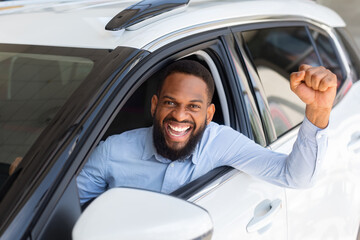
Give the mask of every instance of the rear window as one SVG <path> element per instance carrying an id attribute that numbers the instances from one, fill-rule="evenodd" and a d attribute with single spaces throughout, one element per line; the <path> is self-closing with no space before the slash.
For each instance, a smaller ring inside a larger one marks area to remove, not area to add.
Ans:
<path id="1" fill-rule="evenodd" d="M 245 40 L 248 52 L 255 65 L 265 92 L 268 101 L 271 117 L 273 122 L 277 137 L 279 137 L 294 127 L 301 123 L 304 117 L 305 105 L 295 94 L 291 92 L 289 85 L 289 77 L 292 72 L 298 71 L 299 66 L 305 63 L 314 66 L 319 66 L 320 62 L 308 33 L 304 27 L 280 27 L 276 28 L 262 29 L 242 32 L 242 35 Z"/>
<path id="2" fill-rule="evenodd" d="M 354 78 L 352 78 L 352 81 L 355 82 L 359 80 L 360 78 L 360 52 L 359 47 L 356 43 L 351 35 L 346 28 L 336 28 L 337 32 L 339 35 L 346 50 L 346 52 L 345 52 L 348 56 L 349 60 L 351 64 L 351 69 L 354 74 Z"/>

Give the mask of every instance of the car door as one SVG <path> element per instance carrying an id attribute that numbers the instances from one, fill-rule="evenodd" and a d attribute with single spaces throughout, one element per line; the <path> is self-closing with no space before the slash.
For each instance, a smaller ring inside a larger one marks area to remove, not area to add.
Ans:
<path id="1" fill-rule="evenodd" d="M 119 94 L 112 104 L 115 108 L 107 110 L 112 112 L 112 117 L 98 122 L 107 122 L 106 126 L 102 125 L 103 133 L 102 139 L 109 135 L 138 127 L 150 126 L 152 122 L 146 102 L 150 102 L 151 93 L 156 85 L 152 80 L 157 80 L 156 72 L 165 66 L 170 61 L 185 57 L 198 60 L 207 65 L 213 74 L 216 86 L 216 92 L 214 99 L 217 111 L 213 121 L 230 126 L 253 139 L 253 134 L 247 110 L 242 101 L 254 104 L 254 100 L 249 98 L 249 93 L 245 94 L 245 90 L 241 89 L 240 77 L 246 76 L 240 68 L 238 73 L 234 72 L 235 68 L 229 61 L 230 52 L 226 46 L 227 38 L 233 41 L 229 28 L 193 36 L 171 44 L 171 48 L 164 47 L 158 51 L 151 54 L 146 61 L 139 63 L 139 67 L 131 71 L 127 77 L 126 89 L 122 88 L 122 96 Z M 185 199 L 203 207 L 208 211 L 213 221 L 214 227 L 213 239 L 234 239 L 238 238 L 255 239 L 286 239 L 286 208 L 285 193 L 283 188 L 258 180 L 238 170 L 230 169 L 223 174 L 214 175 L 210 172 L 211 182 L 207 179 L 200 182 L 200 187 L 195 191 L 191 191 Z M 258 114 L 254 108 L 251 114 L 259 120 Z M 182 194 L 182 189 L 172 195 L 178 196 Z M 243 94 L 248 96 L 246 100 L 243 99 Z M 264 134 L 257 136 L 262 139 Z"/>
<path id="2" fill-rule="evenodd" d="M 213 239 L 286 239 L 286 206 L 284 189 L 254 178 L 240 171 L 234 169 L 206 188 L 202 190 L 201 194 L 196 195 L 188 199 L 190 201 L 205 208 L 209 213 L 213 221 L 214 226 Z"/>
<path id="3" fill-rule="evenodd" d="M 1 60 L 0 67 L 2 71 L 0 82 L 6 82 L 7 94 L 1 99 L 2 121 L 6 118 L 5 124 L 1 123 L 1 133 L 12 137 L 2 138 L 1 162 L 11 163 L 16 156 L 24 158 L 11 176 L 6 173 L 6 178 L 0 189 L 0 239 L 39 239 L 39 233 L 50 231 L 59 239 L 65 239 L 71 235 L 72 225 L 80 214 L 80 207 L 77 203 L 77 191 L 75 183 L 71 178 L 75 170 L 69 170 L 76 143 L 78 143 L 80 132 L 85 129 L 78 124 L 82 114 L 93 107 L 88 97 L 95 97 L 108 75 L 104 72 L 109 72 L 101 62 L 108 63 L 110 53 L 106 50 L 55 47 L 51 46 L 36 46 L 9 44 L 0 44 Z M 9 152 L 5 149 L 17 149 Z M 133 49 L 126 52 L 128 56 Z M 86 90 L 80 86 L 86 85 Z M 11 145 L 20 147 L 10 148 Z M 110 61 L 115 58 L 110 57 Z"/>
<path id="4" fill-rule="evenodd" d="M 274 26 L 237 33 L 237 37 L 245 42 L 247 53 L 256 69 L 256 74 L 254 78 L 259 78 L 262 88 L 259 95 L 258 101 L 265 101 L 267 106 L 266 111 L 262 112 L 262 118 L 268 128 L 268 133 L 275 132 L 267 136 L 273 150 L 285 153 L 289 153 L 296 138 L 298 127 L 304 115 L 304 106 L 289 89 L 289 83 L 285 76 L 296 70 L 300 64 L 305 63 L 316 66 L 323 65 L 333 71 L 338 76 L 338 93 L 328 128 L 328 150 L 323 162 L 318 163 L 318 180 L 313 188 L 301 190 L 286 189 L 289 239 L 356 239 L 359 223 L 359 158 L 358 139 L 359 125 L 354 123 L 359 121 L 359 107 L 355 105 L 349 109 L 350 104 L 359 100 L 358 87 L 356 82 L 348 92 L 351 83 L 350 73 L 346 67 L 347 63 L 343 53 L 336 50 L 335 46 L 339 46 L 338 42 L 331 40 L 329 33 L 315 26 L 307 26 L 300 23 L 296 26 Z"/>
<path id="5" fill-rule="evenodd" d="M 343 68 L 343 74 L 338 73 L 338 96 L 330 117 L 330 122 L 328 128 L 328 150 L 318 177 L 318 182 L 313 188 L 299 192 L 288 190 L 287 195 L 289 203 L 289 226 L 292 233 L 293 239 L 302 239 L 310 237 L 320 239 L 356 239 L 358 233 L 360 218 L 360 200 L 359 196 L 360 190 L 360 179 L 359 124 L 360 108 L 358 104 L 352 104 L 359 101 L 359 82 L 357 81 L 352 86 L 352 70 L 348 69 L 342 66 L 351 66 L 344 56 L 348 54 L 341 49 L 335 47 L 340 45 L 336 38 L 330 38 L 332 31 L 328 34 L 324 32 L 313 30 L 311 34 L 315 40 L 315 44 L 324 63 L 331 61 L 331 66 L 334 70 Z M 304 226 L 304 232 L 300 233 L 295 231 L 295 226 L 300 224 Z M 311 220 L 306 220 L 302 217 L 305 213 Z M 307 205 L 306 209 L 300 211 L 301 207 Z"/>
<path id="6" fill-rule="evenodd" d="M 169 62 L 179 58 L 188 57 L 194 57 L 206 63 L 216 76 L 218 114 L 214 117 L 217 122 L 229 125 L 251 138 L 253 137 L 246 111 L 243 115 L 242 96 L 239 95 L 240 89 L 238 79 L 232 72 L 232 68 L 227 61 L 228 53 L 224 46 L 225 40 L 222 36 L 231 34 L 228 28 L 213 32 L 190 37 L 171 44 L 171 48 L 164 47 L 152 54 L 130 49 L 120 48 L 112 53 L 112 57 L 104 69 L 101 76 L 93 76 L 90 81 L 95 84 L 91 89 L 100 88 L 95 97 L 90 99 L 83 95 L 77 95 L 84 97 L 76 102 L 69 102 L 67 106 L 86 106 L 86 114 L 77 113 L 83 116 L 73 124 L 68 133 L 61 142 L 57 154 L 52 160 L 52 164 L 47 167 L 37 189 L 36 199 L 25 203 L 30 206 L 25 209 L 30 214 L 28 209 L 34 209 L 32 218 L 28 220 L 29 224 L 25 226 L 21 237 L 35 239 L 70 239 L 70 230 L 81 213 L 76 184 L 76 177 L 97 143 L 109 135 L 140 127 L 148 126 L 152 123 L 149 111 L 149 100 L 156 86 L 150 81 L 157 78 L 156 72 L 162 68 Z M 214 239 L 230 239 L 239 237 L 259 239 L 286 239 L 286 203 L 283 189 L 252 178 L 245 174 L 233 169 L 225 178 L 213 176 L 215 182 L 220 184 L 204 189 L 200 198 L 191 193 L 192 201 L 208 210 L 215 225 Z M 14 236 L 14 229 L 20 227 L 13 221 L 4 236 Z M 65 108 L 70 111 L 75 108 Z"/>
<path id="7" fill-rule="evenodd" d="M 185 187 L 176 191 L 173 195 L 182 197 L 203 207 L 208 211 L 212 218 L 214 225 L 213 239 L 287 239 L 286 214 L 286 201 L 284 189 L 257 179 L 235 169 L 228 169 L 225 173 L 221 174 L 215 170 L 207 174 L 207 177 L 201 178 Z M 207 58 L 208 64 L 216 66 L 212 70 L 212 76 L 222 76 L 221 80 L 224 90 L 222 90 L 227 98 L 227 103 L 219 105 L 224 106 L 230 103 L 235 105 L 228 107 L 230 115 L 235 115 L 235 117 L 229 117 L 230 121 L 230 125 L 261 144 L 265 143 L 264 135 L 255 103 L 247 83 L 247 79 L 235 48 L 233 37 L 229 34 L 221 37 L 221 43 L 215 51 L 208 55 L 213 57 Z M 241 130 L 246 127 L 247 133 Z M 194 183 L 195 190 L 191 191 Z M 218 92 L 220 86 L 216 84 Z M 224 100 L 220 94 L 219 99 Z M 208 49 L 203 50 L 208 53 Z"/>

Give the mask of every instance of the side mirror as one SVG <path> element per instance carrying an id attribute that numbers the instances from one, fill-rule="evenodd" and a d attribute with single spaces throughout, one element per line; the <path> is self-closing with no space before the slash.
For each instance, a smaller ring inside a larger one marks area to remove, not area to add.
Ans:
<path id="1" fill-rule="evenodd" d="M 212 220 L 206 210 L 194 204 L 169 195 L 143 190 L 128 188 L 113 188 L 102 194 L 88 206 L 77 221 L 72 232 L 72 236 L 74 240 L 88 240 L 99 239 L 103 240 L 122 239 L 164 239 L 169 240 L 174 239 L 211 239 L 213 230 Z"/>

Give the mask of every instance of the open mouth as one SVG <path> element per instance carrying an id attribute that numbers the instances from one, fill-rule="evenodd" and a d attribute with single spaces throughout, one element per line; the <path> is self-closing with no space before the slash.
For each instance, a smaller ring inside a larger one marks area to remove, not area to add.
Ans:
<path id="1" fill-rule="evenodd" d="M 166 131 L 169 137 L 173 139 L 180 140 L 183 138 L 184 138 L 191 132 L 192 126 L 188 125 L 182 125 L 167 123 L 166 125 L 165 123 Z"/>

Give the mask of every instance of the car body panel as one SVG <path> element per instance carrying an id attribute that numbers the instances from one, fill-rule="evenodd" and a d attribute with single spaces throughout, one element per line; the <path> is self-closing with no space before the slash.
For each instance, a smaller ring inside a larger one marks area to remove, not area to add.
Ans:
<path id="1" fill-rule="evenodd" d="M 69 47 L 92 49 L 101 49 L 109 53 L 74 94 L 59 112 L 25 157 L 17 172 L 11 177 L 7 187 L 2 193 L 0 205 L 1 239 L 48 239 L 60 231 L 64 239 L 69 238 L 72 225 L 80 213 L 76 183 L 76 176 L 125 103 L 151 73 L 152 68 L 160 68 L 169 62 L 200 50 L 207 53 L 212 59 L 223 84 L 222 89 L 226 96 L 230 126 L 253 139 L 255 129 L 263 139 L 263 147 L 274 139 L 265 132 L 257 97 L 261 94 L 250 78 L 256 75 L 257 71 L 250 59 L 244 58 L 245 50 L 237 47 L 231 30 L 244 28 L 251 29 L 260 26 L 265 28 L 300 25 L 304 27 L 316 26 L 327 32 L 333 38 L 348 75 L 353 71 L 333 29 L 335 27 L 345 27 L 344 21 L 333 11 L 308 0 L 290 1 L 283 0 L 255 1 L 191 1 L 185 11 L 148 24 L 136 30 L 106 31 L 105 26 L 117 13 L 135 3 L 135 1 L 64 1 L 5 2 L 0 4 L 0 44 L 26 44 L 26 48 L 37 46 L 48 46 L 63 47 L 62 52 Z M 348 79 L 349 84 L 341 94 L 331 116 L 329 130 L 329 150 L 318 177 L 319 181 L 313 188 L 304 190 L 291 190 L 269 184 L 237 170 L 227 170 L 225 178 L 214 176 L 199 182 L 197 190 L 187 200 L 206 208 L 214 221 L 214 239 L 317 239 L 334 237 L 351 239 L 358 232 L 360 219 L 359 160 L 360 151 L 359 98 L 360 85 L 358 80 L 350 89 L 353 79 Z M 299 127 L 295 127 L 269 146 L 273 150 L 286 153 L 290 152 Z M 265 218 L 268 228 L 250 233 L 252 221 L 272 213 L 271 208 L 279 210 L 269 218 Z M 70 212 L 74 214 L 69 219 L 61 218 Z M 214 185 L 209 185 L 207 181 L 216 181 Z M 62 223 L 66 223 L 66 230 L 62 230 Z M 250 125 L 256 120 L 254 129 Z"/>
<path id="2" fill-rule="evenodd" d="M 254 178 L 237 170 L 232 170 L 236 172 L 231 177 L 221 184 L 216 187 L 200 198 L 197 199 L 193 202 L 208 210 L 214 223 L 214 228 L 213 239 L 280 239 L 278 240 L 287 239 L 287 230 L 282 226 L 286 225 L 286 200 L 284 188 L 276 186 Z M 247 227 L 251 221 L 257 214 L 264 215 L 269 211 L 270 207 L 267 203 L 276 200 L 281 200 L 281 208 L 277 214 L 271 220 L 268 226 L 257 231 L 248 232 Z M 265 209 L 261 209 L 261 213 L 256 212 L 256 208 L 261 206 L 265 203 Z"/>
<path id="3" fill-rule="evenodd" d="M 114 81 L 122 81 L 121 74 L 125 74 L 130 70 L 132 66 L 123 66 L 133 61 L 137 61 L 146 55 L 146 52 L 128 48 L 120 48 L 116 51 L 113 51 L 105 60 L 107 64 L 106 66 L 99 64 L 98 68 L 94 68 L 90 74 L 88 79 L 81 84 L 87 88 L 86 92 L 81 91 L 81 87 L 77 89 L 69 100 L 49 124 L 49 126 L 42 133 L 32 147 L 26 154 L 22 163 L 6 184 L 2 189 L 2 193 L 7 192 L 5 196 L 2 195 L 1 203 L 6 207 L 0 207 L 2 225 L 0 231 L 2 232 L 7 230 L 13 234 L 19 234 L 27 229 L 22 226 L 28 226 L 31 220 L 39 214 L 38 212 L 42 207 L 40 203 L 47 200 L 56 185 L 60 176 L 66 173 L 67 167 L 73 161 L 72 157 L 74 152 L 79 151 L 76 147 L 81 146 L 82 139 L 87 139 L 89 132 L 92 128 L 88 126 L 92 124 L 96 115 L 101 115 L 101 106 L 106 105 L 109 96 L 103 98 L 104 92 L 110 96 L 109 88 L 113 85 L 117 86 Z M 16 177 L 17 184 L 15 188 L 11 185 Z M 5 228 L 13 221 L 17 224 L 12 224 L 10 229 Z M 78 166 L 72 170 L 74 174 Z M 117 59 L 113 57 L 120 55 Z M 95 77 L 91 75 L 95 73 Z"/>
<path id="4" fill-rule="evenodd" d="M 356 82 L 341 102 L 336 105 L 332 111 L 328 128 L 328 150 L 324 159 L 320 165 L 316 183 L 314 186 L 308 189 L 300 190 L 286 189 L 289 235 L 289 239 L 356 239 L 360 213 L 360 187 L 358 183 L 360 182 L 360 149 L 357 144 L 359 140 L 358 135 L 360 128 L 360 107 L 355 103 L 360 101 L 360 82 Z M 296 137 L 297 130 L 293 130 L 292 134 L 280 139 L 274 143 L 272 148 L 276 151 L 287 153 L 291 151 L 292 145 Z M 302 230 L 298 231 L 300 225 Z M 350 148 L 354 145 L 354 149 Z"/>
<path id="5" fill-rule="evenodd" d="M 333 27 L 345 26 L 343 20 L 333 11 L 321 6 L 309 1 L 294 1 L 290 4 L 286 1 L 221 1 L 215 2 L 191 1 L 185 12 L 188 16 L 185 20 L 180 13 L 133 31 L 124 30 L 118 31 L 106 31 L 105 26 L 117 13 L 136 2 L 120 1 L 99 2 L 95 1 L 91 4 L 78 2 L 70 3 L 51 3 L 36 5 L 31 5 L 23 10 L 21 7 L 8 10 L 12 14 L 6 14 L 6 10 L 0 11 L 1 16 L 0 29 L 7 34 L 0 35 L 0 42 L 7 43 L 76 47 L 113 49 L 119 46 L 126 46 L 136 48 L 144 48 L 149 44 L 170 34 L 172 35 L 172 41 L 187 36 L 196 32 L 202 32 L 227 26 L 232 26 L 240 23 L 257 21 L 263 22 L 270 18 L 276 18 L 280 16 L 291 16 L 300 19 L 308 18 L 320 23 L 324 22 Z M 183 32 L 181 36 L 177 36 L 179 31 Z M 150 31 L 152 34 L 143 34 Z M 261 9 L 257 6 L 261 4 Z M 223 11 L 218 11 L 219 7 Z M 138 38 L 140 33 L 142 37 Z"/>

